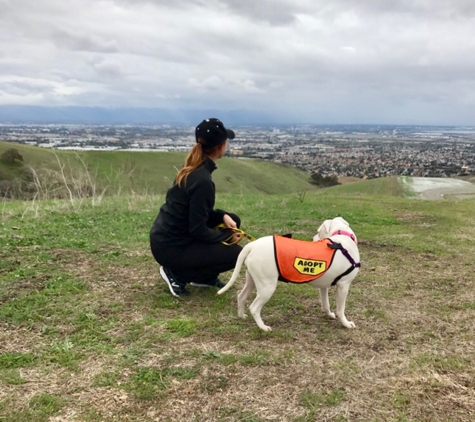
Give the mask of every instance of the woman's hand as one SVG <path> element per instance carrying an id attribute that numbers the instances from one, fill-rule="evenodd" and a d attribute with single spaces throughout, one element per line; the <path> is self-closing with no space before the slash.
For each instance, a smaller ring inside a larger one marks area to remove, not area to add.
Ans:
<path id="1" fill-rule="evenodd" d="M 224 223 L 226 227 L 231 228 L 237 228 L 237 225 L 235 221 L 227 214 L 225 214 L 223 218 L 223 223 Z"/>
<path id="2" fill-rule="evenodd" d="M 231 244 L 232 243 L 238 243 L 241 239 L 241 233 L 237 232 L 233 233 Z"/>
<path id="3" fill-rule="evenodd" d="M 236 229 L 237 225 L 235 221 L 227 214 L 225 214 L 223 218 L 223 222 L 225 226 L 231 229 Z M 234 232 L 232 237 L 230 243 L 234 244 L 239 242 L 241 238 L 241 233 Z"/>

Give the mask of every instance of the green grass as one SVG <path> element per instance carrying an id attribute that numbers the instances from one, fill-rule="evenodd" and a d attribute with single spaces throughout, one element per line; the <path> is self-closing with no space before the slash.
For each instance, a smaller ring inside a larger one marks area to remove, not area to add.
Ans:
<path id="1" fill-rule="evenodd" d="M 294 421 L 468 421 L 473 417 L 475 380 L 473 347 L 475 300 L 473 285 L 473 265 L 475 229 L 474 200 L 429 202 L 403 197 L 391 178 L 308 192 L 304 197 L 294 193 L 278 195 L 218 193 L 216 206 L 240 214 L 244 230 L 256 237 L 292 232 L 295 238 L 310 240 L 323 220 L 339 215 L 348 220 L 358 237 L 363 266 L 350 291 L 345 312 L 358 328 L 346 331 L 338 322 L 325 318 L 319 310 L 318 292 L 308 286 L 281 284 L 263 310 L 263 320 L 274 328 L 269 334 L 259 330 L 250 316 L 246 321 L 237 318 L 235 296 L 243 282 L 243 274 L 231 292 L 217 298 L 212 290 L 191 288 L 190 298 L 174 299 L 158 275 L 158 267 L 149 253 L 148 231 L 162 202 L 163 195 L 109 197 L 98 203 L 86 199 L 73 208 L 69 201 L 2 202 L 0 218 L 0 422 L 64 420 L 89 421 Z"/>
<path id="2" fill-rule="evenodd" d="M 26 367 L 34 365 L 34 360 L 35 360 L 34 356 L 30 353 L 22 354 L 24 353 L 17 353 L 11 352 L 9 353 L 3 353 L 0 357 L 0 368 L 3 369 L 19 368 Z"/>
<path id="3" fill-rule="evenodd" d="M 332 188 L 332 191 L 337 192 L 339 195 L 346 194 L 354 195 L 361 194 L 376 196 L 380 195 L 402 197 L 408 196 L 408 192 L 404 191 L 403 186 L 399 183 L 398 177 L 394 176 L 395 177 L 379 178 L 367 180 L 363 183 L 357 183 L 359 182 L 339 186 Z"/>

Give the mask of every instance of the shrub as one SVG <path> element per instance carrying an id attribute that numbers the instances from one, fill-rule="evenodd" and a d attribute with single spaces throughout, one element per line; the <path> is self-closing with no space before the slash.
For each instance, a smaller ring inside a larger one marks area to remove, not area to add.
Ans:
<path id="1" fill-rule="evenodd" d="M 6 162 L 9 163 L 13 163 L 16 161 L 14 160 L 22 161 L 23 163 L 23 158 L 22 156 L 16 148 L 9 148 L 1 155 L 1 159 Z"/>
<path id="2" fill-rule="evenodd" d="M 310 178 L 309 182 L 320 187 L 328 187 L 332 186 L 339 185 L 338 178 L 336 175 L 328 176 L 323 176 L 319 173 L 313 173 Z"/>

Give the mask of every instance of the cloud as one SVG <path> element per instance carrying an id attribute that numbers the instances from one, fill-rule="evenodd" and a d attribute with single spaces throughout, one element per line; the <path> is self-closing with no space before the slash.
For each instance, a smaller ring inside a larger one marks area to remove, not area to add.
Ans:
<path id="1" fill-rule="evenodd" d="M 82 106 L 202 108 L 263 110 L 290 118 L 318 122 L 371 122 L 404 123 L 404 119 L 425 123 L 475 123 L 473 118 L 475 73 L 475 39 L 472 35 L 475 22 L 475 3 L 471 0 L 402 0 L 397 2 L 338 0 L 327 2 L 279 0 L 179 0 L 175 1 L 139 0 L 0 0 L 0 104 L 19 103 L 78 105 Z M 447 107 L 457 111 L 446 113 Z"/>
<path id="2" fill-rule="evenodd" d="M 60 48 L 79 51 L 110 53 L 115 53 L 119 51 L 116 40 L 110 40 L 87 34 L 76 34 L 61 30 L 57 30 L 51 37 L 52 41 Z"/>

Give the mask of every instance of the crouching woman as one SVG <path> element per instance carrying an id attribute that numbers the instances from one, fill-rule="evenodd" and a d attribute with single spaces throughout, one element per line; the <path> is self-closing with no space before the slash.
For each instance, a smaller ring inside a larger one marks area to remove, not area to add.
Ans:
<path id="1" fill-rule="evenodd" d="M 216 167 L 215 161 L 222 158 L 226 150 L 228 139 L 234 139 L 235 135 L 233 131 L 225 128 L 219 119 L 211 118 L 203 121 L 195 129 L 196 143 L 188 154 L 183 168 L 179 171 L 172 187 L 168 190 L 165 203 L 161 207 L 150 232 L 150 243 L 153 256 L 160 265 L 160 273 L 173 296 L 180 296 L 189 294 L 186 286 L 222 288 L 224 284 L 218 278 L 219 274 L 234 268 L 239 254 L 242 248 L 237 244 L 240 235 L 236 232 L 230 240 L 230 232 L 214 230 L 217 225 L 222 224 L 231 229 L 240 227 L 240 218 L 235 214 L 214 208 L 215 202 L 215 186 L 211 176 Z M 229 239 L 230 245 L 221 243 Z"/>

